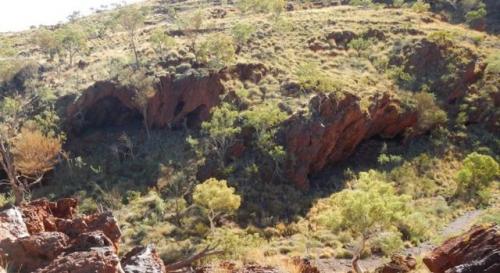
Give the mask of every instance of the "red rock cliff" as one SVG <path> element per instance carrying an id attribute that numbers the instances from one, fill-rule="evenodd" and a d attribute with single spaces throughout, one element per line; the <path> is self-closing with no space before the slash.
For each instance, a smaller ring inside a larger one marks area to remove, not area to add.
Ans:
<path id="1" fill-rule="evenodd" d="M 393 137 L 404 132 L 407 128 L 412 127 L 417 121 L 416 113 L 402 109 L 400 101 L 388 93 L 377 93 L 369 100 L 371 104 L 367 109 L 362 109 L 361 98 L 351 94 L 346 94 L 340 98 L 332 94 L 320 94 L 314 97 L 310 103 L 311 116 L 307 117 L 302 113 L 294 115 L 286 123 L 283 131 L 284 143 L 290 159 L 287 164 L 286 170 L 288 178 L 298 187 L 306 190 L 309 186 L 308 175 L 321 170 L 327 165 L 340 161 L 351 155 L 360 142 L 376 135 L 384 137 Z"/>

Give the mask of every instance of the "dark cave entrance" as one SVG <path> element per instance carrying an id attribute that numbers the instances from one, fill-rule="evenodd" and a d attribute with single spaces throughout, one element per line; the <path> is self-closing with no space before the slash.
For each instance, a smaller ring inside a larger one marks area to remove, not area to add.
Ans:
<path id="1" fill-rule="evenodd" d="M 187 122 L 187 126 L 190 128 L 196 128 L 200 127 L 202 122 L 206 119 L 203 118 L 208 114 L 209 111 L 207 106 L 205 105 L 200 105 L 186 116 Z"/>
<path id="2" fill-rule="evenodd" d="M 99 128 L 120 127 L 138 124 L 142 122 L 142 115 L 138 110 L 130 108 L 125 105 L 116 97 L 107 97 L 100 100 L 86 110 L 83 119 L 83 129 L 85 130 L 93 128 Z"/>

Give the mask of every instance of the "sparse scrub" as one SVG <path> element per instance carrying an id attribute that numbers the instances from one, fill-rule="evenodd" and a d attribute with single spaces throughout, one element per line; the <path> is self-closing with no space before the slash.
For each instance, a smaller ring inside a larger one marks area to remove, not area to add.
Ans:
<path id="1" fill-rule="evenodd" d="M 412 10 L 418 13 L 423 13 L 429 11 L 431 7 L 429 3 L 425 3 L 425 2 L 421 0 L 417 0 L 412 6 Z"/>

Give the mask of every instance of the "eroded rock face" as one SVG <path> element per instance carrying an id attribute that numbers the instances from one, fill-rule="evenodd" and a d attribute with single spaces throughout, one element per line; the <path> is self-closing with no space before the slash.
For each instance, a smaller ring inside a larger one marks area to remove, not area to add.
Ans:
<path id="1" fill-rule="evenodd" d="M 491 273 L 500 272 L 500 228 L 496 225 L 479 225 L 474 227 L 464 234 L 450 239 L 446 241 L 440 246 L 436 248 L 422 260 L 432 273 L 470 273 L 474 272 Z"/>
<path id="2" fill-rule="evenodd" d="M 387 93 L 379 93 L 370 98 L 371 104 L 367 109 L 362 109 L 361 98 L 351 94 L 346 94 L 340 98 L 332 94 L 319 94 L 310 101 L 311 116 L 307 117 L 302 113 L 298 113 L 285 122 L 282 136 L 288 155 L 294 160 L 288 160 L 286 169 L 287 177 L 298 187 L 306 190 L 309 186 L 308 175 L 322 170 L 326 165 L 338 162 L 352 154 L 361 141 L 377 135 L 390 138 L 402 133 L 417 123 L 417 116 L 415 112 L 403 109 L 399 100 Z"/>
<path id="3" fill-rule="evenodd" d="M 207 119 L 211 108 L 219 103 L 219 96 L 225 91 L 218 74 L 198 73 L 177 79 L 167 76 L 160 78 L 156 88 L 157 92 L 148 102 L 147 120 L 150 126 L 160 128 L 171 126 L 180 126 L 186 123 L 193 126 Z M 69 121 L 69 125 L 73 132 L 78 133 L 88 127 L 117 126 L 125 125 L 131 122 L 142 120 L 142 113 L 141 109 L 134 100 L 135 92 L 129 88 L 124 87 L 112 82 L 97 82 L 91 87 L 87 89 L 77 101 L 69 106 L 66 113 Z"/>

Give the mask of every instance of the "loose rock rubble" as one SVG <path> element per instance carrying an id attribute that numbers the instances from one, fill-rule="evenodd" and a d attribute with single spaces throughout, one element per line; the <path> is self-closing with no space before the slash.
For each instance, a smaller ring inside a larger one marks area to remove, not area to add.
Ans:
<path id="1" fill-rule="evenodd" d="M 166 272 L 165 266 L 152 246 L 134 249 L 121 260 L 118 256 L 119 241 L 121 233 L 116 221 L 112 214 L 108 212 L 76 217 L 77 200 L 68 198 L 53 202 L 42 199 L 20 207 L 10 208 L 0 212 L 0 260 L 4 261 L 9 265 L 9 269 L 22 273 L 34 272 L 39 273 L 54 273 L 58 272 L 89 273 L 157 272 L 162 273 Z"/>

